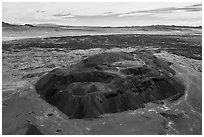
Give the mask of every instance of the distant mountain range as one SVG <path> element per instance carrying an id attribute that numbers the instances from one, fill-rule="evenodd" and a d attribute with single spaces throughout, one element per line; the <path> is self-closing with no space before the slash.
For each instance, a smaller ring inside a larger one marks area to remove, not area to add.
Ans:
<path id="1" fill-rule="evenodd" d="M 24 26 L 31 27 L 57 27 L 62 25 L 52 24 L 53 23 L 47 24 L 23 24 L 25 25 L 12 24 L 4 22 L 2 22 L 2 27 L 20 27 Z"/>
<path id="2" fill-rule="evenodd" d="M 2 27 L 15 27 L 19 25 L 17 25 L 11 24 L 4 22 L 2 22 Z"/>
<path id="3" fill-rule="evenodd" d="M 12 24 L 4 22 L 2 22 L 2 27 L 21 27 L 19 26 L 23 27 L 22 26 L 35 27 L 34 25 L 28 24 L 22 25 Z"/>
<path id="4" fill-rule="evenodd" d="M 102 27 L 96 26 L 70 26 L 60 25 L 52 23 L 42 24 L 23 24 L 25 25 L 12 24 L 4 22 L 2 22 L 2 27 L 24 27 L 22 26 L 29 27 L 51 27 L 55 28 L 60 27 L 91 27 L 92 29 L 92 27 L 96 28 L 94 27 L 99 28 L 129 28 L 140 27 L 144 28 L 142 27 L 146 28 L 144 27 L 160 28 L 165 28 L 165 27 L 169 28 L 169 27 L 173 28 L 177 27 L 175 28 L 202 28 L 202 26 L 184 26 L 168 25 L 158 25 L 142 26 L 127 26 L 115 27 L 105 26 L 107 27 L 100 26 Z"/>
<path id="5" fill-rule="evenodd" d="M 48 23 L 46 24 L 33 24 L 34 26 L 43 27 L 58 27 L 63 25 L 60 25 L 52 23 Z"/>

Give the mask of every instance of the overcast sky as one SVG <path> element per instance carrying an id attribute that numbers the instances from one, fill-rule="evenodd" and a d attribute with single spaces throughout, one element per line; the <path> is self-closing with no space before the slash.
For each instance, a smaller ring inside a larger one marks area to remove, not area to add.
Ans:
<path id="1" fill-rule="evenodd" d="M 17 3 L 2 3 L 2 15 L 3 21 L 11 23 L 19 24 L 32 23 L 30 24 L 51 23 L 69 25 L 95 26 L 114 26 L 153 25 L 158 25 L 156 24 L 165 25 L 193 25 L 195 26 L 202 25 L 202 3 L 160 3 L 156 2 L 152 3 L 149 2 L 145 3 L 60 3 L 50 3 L 46 2 L 28 3 L 19 2 Z"/>

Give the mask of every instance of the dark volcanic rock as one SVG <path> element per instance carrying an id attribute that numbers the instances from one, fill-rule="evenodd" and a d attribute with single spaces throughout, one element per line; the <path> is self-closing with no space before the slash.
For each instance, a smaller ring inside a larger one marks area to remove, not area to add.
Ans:
<path id="1" fill-rule="evenodd" d="M 26 131 L 25 135 L 43 135 L 43 133 L 34 125 L 30 124 L 28 127 L 27 131 Z"/>
<path id="2" fill-rule="evenodd" d="M 51 104 L 56 107 L 71 118 L 94 118 L 105 113 L 113 113 L 136 109 L 144 106 L 145 103 L 167 99 L 176 100 L 184 94 L 185 88 L 181 81 L 180 81 L 174 76 L 175 72 L 169 66 L 170 64 L 155 57 L 152 53 L 144 51 L 136 51 L 131 53 L 117 52 L 111 52 L 98 54 L 87 58 L 88 59 L 83 60 L 77 64 L 73 65 L 66 69 L 56 69 L 50 72 L 39 80 L 36 84 L 37 93 L 41 95 L 41 97 Z"/>

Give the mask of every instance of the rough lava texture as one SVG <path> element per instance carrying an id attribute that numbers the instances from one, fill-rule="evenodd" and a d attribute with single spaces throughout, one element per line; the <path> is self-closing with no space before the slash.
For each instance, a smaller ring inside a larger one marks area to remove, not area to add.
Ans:
<path id="1" fill-rule="evenodd" d="M 95 118 L 105 113 L 113 113 L 137 109 L 145 106 L 143 105 L 150 102 L 158 102 L 165 99 L 172 101 L 176 100 L 185 94 L 185 87 L 180 80 L 175 77 L 175 71 L 169 67 L 171 64 L 155 57 L 151 52 L 145 51 L 135 51 L 130 53 L 120 52 L 106 52 L 91 56 L 78 63 L 65 68 L 57 68 L 42 77 L 35 85 L 37 92 L 42 98 L 52 105 L 55 106 L 70 118 L 75 118 L 79 119 L 84 118 Z"/>

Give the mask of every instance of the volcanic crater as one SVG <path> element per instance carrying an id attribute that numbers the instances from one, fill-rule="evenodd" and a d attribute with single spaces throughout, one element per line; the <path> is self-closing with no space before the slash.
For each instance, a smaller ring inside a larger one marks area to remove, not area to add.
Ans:
<path id="1" fill-rule="evenodd" d="M 39 79 L 35 86 L 37 93 L 45 100 L 52 105 L 56 107 L 70 118 L 82 119 L 85 118 L 96 118 L 105 113 L 115 113 L 130 110 L 134 110 L 145 106 L 146 103 L 152 102 L 156 103 L 163 100 L 167 100 L 172 101 L 176 100 L 185 94 L 185 86 L 175 75 L 175 71 L 170 68 L 171 63 L 162 60 L 154 56 L 151 52 L 141 50 L 139 51 L 134 51 L 129 53 L 123 52 L 110 52 L 100 53 L 96 55 L 93 55 L 77 63 L 65 68 L 58 68 L 53 70 Z"/>

